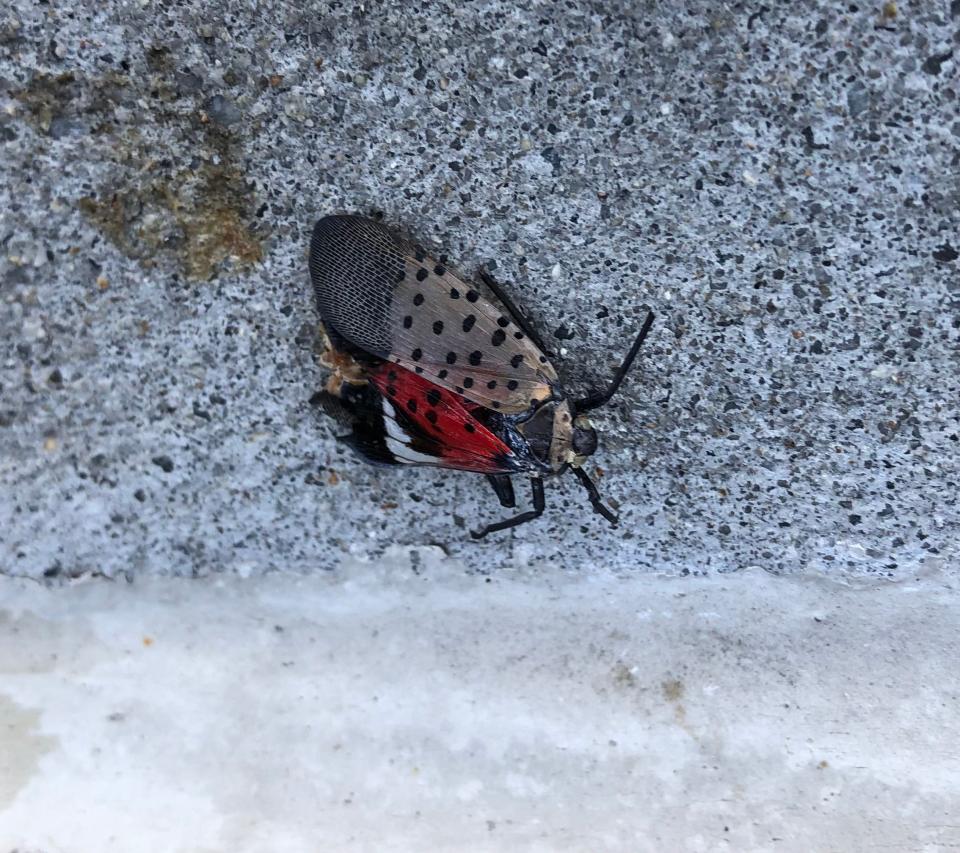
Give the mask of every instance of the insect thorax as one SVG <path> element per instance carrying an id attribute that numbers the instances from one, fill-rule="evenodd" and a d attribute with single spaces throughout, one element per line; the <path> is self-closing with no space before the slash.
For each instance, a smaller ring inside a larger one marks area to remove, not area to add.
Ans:
<path id="1" fill-rule="evenodd" d="M 569 402 L 562 399 L 548 402 L 538 407 L 528 419 L 517 424 L 517 429 L 525 440 L 534 458 L 553 472 L 558 472 L 566 465 L 574 462 L 575 456 L 573 450 L 573 418 Z"/>

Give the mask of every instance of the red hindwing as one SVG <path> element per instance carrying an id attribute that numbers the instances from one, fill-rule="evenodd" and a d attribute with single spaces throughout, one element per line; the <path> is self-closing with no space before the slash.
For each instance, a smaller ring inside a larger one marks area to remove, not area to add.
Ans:
<path id="1" fill-rule="evenodd" d="M 384 397 L 384 415 L 388 446 L 401 461 L 483 473 L 509 473 L 520 468 L 515 455 L 507 445 L 471 413 L 477 408 L 459 396 L 428 381 L 399 365 L 386 363 L 370 371 L 370 380 Z"/>

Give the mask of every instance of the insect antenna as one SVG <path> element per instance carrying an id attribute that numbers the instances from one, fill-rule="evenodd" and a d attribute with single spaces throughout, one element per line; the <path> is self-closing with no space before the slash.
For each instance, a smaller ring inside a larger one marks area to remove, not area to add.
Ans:
<path id="1" fill-rule="evenodd" d="M 589 499 L 595 512 L 599 513 L 613 525 L 617 524 L 619 520 L 615 514 L 603 504 L 596 486 L 581 467 L 571 468 L 571 469 L 588 493 Z"/>
<path id="2" fill-rule="evenodd" d="M 573 403 L 574 412 L 578 413 L 591 410 L 605 404 L 615 395 L 626 375 L 630 369 L 654 321 L 654 314 L 649 312 L 637 337 L 622 363 L 616 372 L 612 381 L 606 390 L 602 392 L 594 392 L 583 398 Z"/>

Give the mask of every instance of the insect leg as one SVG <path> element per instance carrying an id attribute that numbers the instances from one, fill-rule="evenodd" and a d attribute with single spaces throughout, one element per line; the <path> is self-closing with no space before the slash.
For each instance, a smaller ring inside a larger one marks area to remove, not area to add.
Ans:
<path id="1" fill-rule="evenodd" d="M 487 478 L 494 490 L 502 506 L 508 508 L 514 508 L 516 504 L 515 494 L 511 478 L 507 475 L 501 474 L 487 474 Z"/>
<path id="2" fill-rule="evenodd" d="M 539 335 L 530 325 L 527 319 L 503 290 L 499 284 L 485 269 L 481 268 L 478 272 L 480 278 L 507 310 L 520 328 L 545 355 L 553 355 L 544 344 Z"/>
<path id="3" fill-rule="evenodd" d="M 622 382 L 633 363 L 652 325 L 654 318 L 653 312 L 649 312 L 638 336 L 614 376 L 613 380 L 605 391 L 599 392 L 594 392 L 582 399 L 574 402 L 573 406 L 576 413 L 587 411 L 603 405 L 611 399 L 618 390 Z"/>
<path id="4" fill-rule="evenodd" d="M 595 512 L 599 513 L 613 525 L 618 524 L 618 517 L 602 503 L 599 493 L 595 485 L 586 473 L 582 468 L 571 468 L 573 472 L 588 493 L 589 499 Z"/>
<path id="5" fill-rule="evenodd" d="M 538 477 L 531 477 L 534 509 L 520 514 L 510 519 L 490 524 L 478 531 L 471 531 L 471 536 L 475 539 L 479 539 L 490 533 L 511 528 L 535 519 L 543 513 L 545 506 L 544 490 L 542 479 Z"/>

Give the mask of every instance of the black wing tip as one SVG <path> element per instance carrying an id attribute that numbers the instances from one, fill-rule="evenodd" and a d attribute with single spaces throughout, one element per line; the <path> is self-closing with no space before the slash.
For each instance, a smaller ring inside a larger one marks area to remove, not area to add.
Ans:
<path id="1" fill-rule="evenodd" d="M 352 220 L 363 219 L 353 214 L 343 213 L 334 213 L 323 216 L 315 222 L 313 229 L 313 236 L 315 240 L 319 236 L 338 231 Z"/>
<path id="2" fill-rule="evenodd" d="M 355 427 L 351 433 L 336 437 L 338 441 L 348 447 L 366 463 L 379 467 L 391 467 L 400 464 L 395 456 L 386 446 L 383 436 L 371 430 Z"/>
<path id="3" fill-rule="evenodd" d="M 382 225 L 381 221 L 374 217 L 352 212 L 341 212 L 339 213 L 331 213 L 323 216 L 315 222 L 313 229 L 313 234 L 322 233 L 332 230 L 338 230 L 346 226 L 359 223 L 363 223 L 375 225 Z"/>
<path id="4" fill-rule="evenodd" d="M 351 242 L 359 237 L 368 236 L 372 233 L 381 234 L 385 231 L 389 231 L 383 223 L 373 218 L 353 213 L 333 213 L 322 217 L 316 221 L 313 227 L 310 244 L 310 267 L 312 275 L 316 275 L 319 270 L 319 258 L 333 245 L 344 241 Z"/>

